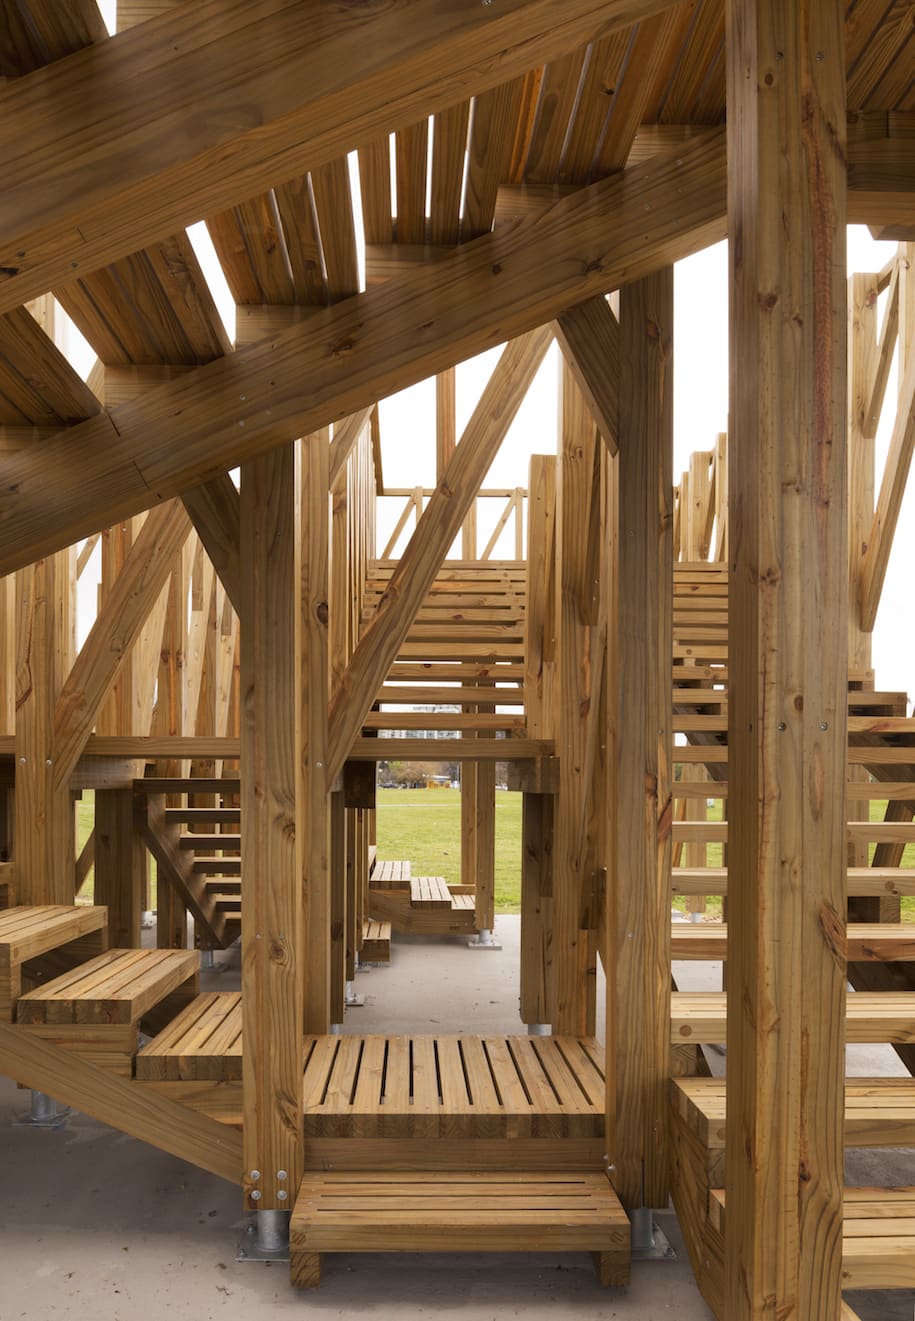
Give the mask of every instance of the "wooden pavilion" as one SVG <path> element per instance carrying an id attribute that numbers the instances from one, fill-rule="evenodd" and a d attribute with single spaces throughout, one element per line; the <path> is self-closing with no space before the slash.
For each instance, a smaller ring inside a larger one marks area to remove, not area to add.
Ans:
<path id="1" fill-rule="evenodd" d="M 844 1145 L 915 1145 L 915 1092 L 909 1079 L 846 1081 L 844 1041 L 892 1041 L 910 1072 L 915 1064 L 915 943 L 898 918 L 915 879 L 901 864 L 915 813 L 915 728 L 902 695 L 877 689 L 869 645 L 915 436 L 915 30 L 911 4 L 874 0 L 120 0 L 112 38 L 93 0 L 0 0 L 0 573 L 0 806 L 0 1071 L 240 1185 L 268 1243 L 290 1231 L 293 1283 L 316 1284 L 325 1251 L 564 1247 L 593 1250 L 604 1283 L 626 1282 L 630 1224 L 673 1197 L 702 1292 L 719 1318 L 840 1318 L 843 1288 L 915 1286 L 915 1189 L 844 1188 Z M 360 1037 L 334 1034 L 358 957 L 382 957 L 395 929 L 488 932 L 492 927 L 493 770 L 500 759 L 524 796 L 522 1019 L 551 1036 Z M 373 841 L 374 772 L 396 702 L 433 707 L 396 724 L 459 730 L 446 753 L 465 762 L 463 884 L 452 888 L 377 862 Z M 728 236 L 731 274 L 729 432 L 673 488 L 673 262 Z M 385 493 L 377 401 L 429 376 L 436 379 L 436 486 L 400 492 L 417 524 L 402 555 L 376 544 L 376 500 Z M 510 489 L 486 494 L 488 469 L 553 337 L 561 344 L 561 444 Z M 199 994 L 187 915 L 201 951 L 242 940 L 242 992 Z M 507 344 L 462 436 L 455 427 L 455 364 Z M 186 227 L 204 220 L 238 313 L 234 344 L 225 330 Z M 847 222 L 901 244 L 887 268 L 846 279 Z M 671 959 L 726 955 L 726 993 L 671 992 Z M 518 525 L 514 557 L 495 561 L 475 526 L 478 499 L 495 496 Z M 100 542 L 99 615 L 77 653 L 75 585 Z M 671 925 L 671 897 L 725 895 L 728 924 Z M 61 308 L 98 356 L 85 383 L 55 343 Z M 157 863 L 157 949 L 139 947 L 150 852 Z M 897 411 L 886 471 L 878 486 L 873 440 L 883 408 Z M 95 790 L 95 831 L 77 855 L 73 799 Z M 607 970 L 607 1046 L 594 1040 L 597 959 Z M 727 1043 L 727 1083 L 708 1077 L 699 1045 Z M 894 354 L 901 363 L 899 401 L 885 398 Z M 93 899 L 77 897 L 92 866 Z"/>

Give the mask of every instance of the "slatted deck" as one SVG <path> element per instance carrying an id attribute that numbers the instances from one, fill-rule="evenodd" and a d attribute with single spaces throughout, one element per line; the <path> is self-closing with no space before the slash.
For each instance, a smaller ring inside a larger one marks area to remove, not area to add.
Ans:
<path id="1" fill-rule="evenodd" d="M 200 994 L 161 1032 L 139 1052 L 136 1062 L 136 1078 L 145 1081 L 239 1081 L 242 1075 L 242 1015 L 240 994 L 233 992 Z"/>
<path id="2" fill-rule="evenodd" d="M 370 879 L 370 885 L 382 888 L 393 886 L 398 886 L 409 883 L 411 879 L 411 863 L 406 860 L 376 860 Z"/>
<path id="3" fill-rule="evenodd" d="M 303 1100 L 306 1137 L 415 1138 L 460 1137 L 598 1138 L 604 1133 L 604 1050 L 595 1039 L 456 1036 L 422 1036 L 318 1036 L 306 1038 Z"/>
<path id="4" fill-rule="evenodd" d="M 604 1173 L 536 1172 L 470 1172 L 434 1172 L 387 1174 L 347 1173 L 306 1174 L 290 1223 L 291 1279 L 298 1287 L 314 1287 L 320 1282 L 320 1254 L 336 1252 L 425 1252 L 586 1251 L 595 1253 L 601 1283 L 622 1285 L 629 1281 L 629 1222 Z"/>

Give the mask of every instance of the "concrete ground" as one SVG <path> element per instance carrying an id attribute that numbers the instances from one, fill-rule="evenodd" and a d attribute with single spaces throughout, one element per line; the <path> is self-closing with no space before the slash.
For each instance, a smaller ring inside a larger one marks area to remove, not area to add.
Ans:
<path id="1" fill-rule="evenodd" d="M 133 1321 L 139 1311 L 154 1315 L 167 1310 L 169 1321 L 232 1321 L 264 1310 L 337 1318 L 372 1316 L 414 1321 L 447 1311 L 460 1312 L 460 1321 L 545 1320 L 558 1312 L 576 1321 L 643 1320 L 707 1321 L 711 1316 L 697 1291 L 672 1212 L 663 1212 L 657 1220 L 678 1251 L 677 1261 L 634 1263 L 630 1290 L 601 1289 L 586 1255 L 343 1255 L 326 1258 L 322 1288 L 302 1295 L 290 1291 L 285 1264 L 237 1264 L 234 1251 L 245 1225 L 237 1189 L 79 1114 L 58 1132 L 11 1126 L 13 1118 L 28 1107 L 29 1094 L 0 1078 L 0 1321 Z M 367 1002 L 347 1015 L 347 1032 L 465 1031 L 498 1033 L 524 1031 L 517 1012 L 519 918 L 501 917 L 496 928 L 502 952 L 470 952 L 463 941 L 404 938 L 395 942 L 393 965 L 358 974 L 357 989 Z M 865 1153 L 856 1182 L 915 1183 L 915 1157 L 908 1153 Z M 864 1321 L 912 1321 L 913 1293 L 850 1297 Z M 205 980 L 214 987 L 231 990 L 238 982 L 238 949 L 217 956 L 221 970 Z M 682 965 L 685 973 L 707 978 L 715 973 Z"/>

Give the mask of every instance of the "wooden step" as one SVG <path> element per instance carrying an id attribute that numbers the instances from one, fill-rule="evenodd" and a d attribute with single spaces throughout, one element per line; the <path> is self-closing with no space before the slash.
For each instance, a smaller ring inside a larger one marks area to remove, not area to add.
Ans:
<path id="1" fill-rule="evenodd" d="M 915 894 L 915 868 L 889 867 L 849 867 L 848 872 L 848 895 L 854 897 L 862 896 L 879 897 L 898 896 Z M 674 894 L 725 895 L 728 890 L 727 868 L 674 868 L 672 874 L 672 889 Z"/>
<path id="2" fill-rule="evenodd" d="M 845 1136 L 847 1145 L 865 1147 L 915 1146 L 915 1078 L 888 1078 L 866 1079 L 853 1078 L 845 1082 Z M 691 1077 L 671 1079 L 671 1098 L 680 1116 L 706 1149 L 711 1152 L 725 1150 L 726 1080 L 722 1078 Z"/>
<path id="3" fill-rule="evenodd" d="M 134 792 L 153 795 L 164 794 L 168 795 L 186 793 L 190 795 L 216 794 L 233 795 L 240 793 L 240 777 L 149 777 L 134 781 Z"/>
<path id="4" fill-rule="evenodd" d="M 847 928 L 847 957 L 850 962 L 897 962 L 915 960 L 915 923 L 872 924 L 866 923 L 850 923 Z M 679 960 L 724 960 L 727 956 L 728 925 L 720 923 L 697 923 L 673 922 L 672 927 L 672 958 Z"/>
<path id="5" fill-rule="evenodd" d="M 842 1290 L 915 1288 L 915 1188 L 850 1187 L 845 1189 L 842 1256 Z M 715 1189 L 709 1195 L 709 1217 L 712 1224 L 723 1236 L 726 1232 L 726 1200 L 724 1190 Z"/>
<path id="6" fill-rule="evenodd" d="M 200 993 L 165 1029 L 139 1051 L 136 1061 L 136 1078 L 143 1081 L 222 1082 L 241 1081 L 242 1072 L 242 1009 L 240 992 Z"/>
<path id="7" fill-rule="evenodd" d="M 179 845 L 182 849 L 205 850 L 233 850 L 237 852 L 241 845 L 241 838 L 239 833 L 209 834 L 201 833 L 197 834 L 183 834 L 179 840 Z"/>
<path id="8" fill-rule="evenodd" d="M 411 877 L 410 882 L 410 904 L 412 908 L 439 909 L 451 910 L 452 906 L 452 896 L 444 877 Z"/>
<path id="9" fill-rule="evenodd" d="M 290 1232 L 291 1279 L 297 1287 L 315 1287 L 320 1281 L 320 1254 L 331 1252 L 445 1252 L 586 1251 L 598 1254 L 597 1267 L 602 1284 L 627 1284 L 630 1254 L 629 1222 L 604 1173 L 534 1172 L 505 1173 L 469 1170 L 465 1172 L 371 1173 L 306 1173 L 291 1219 Z"/>
<path id="10" fill-rule="evenodd" d="M 192 868 L 195 873 L 229 876 L 240 876 L 241 868 L 241 857 L 216 856 L 204 854 L 197 854 L 193 860 Z"/>
<path id="11" fill-rule="evenodd" d="M 852 1043 L 915 1043 L 915 992 L 862 992 L 848 992 L 846 1016 L 847 1042 Z M 671 1040 L 673 1044 L 724 1044 L 726 1040 L 726 992 L 674 992 L 671 997 Z"/>
<path id="12" fill-rule="evenodd" d="M 195 951 L 167 950 L 115 950 L 107 952 L 37 989 L 21 996 L 17 1008 L 17 1022 L 27 1024 L 136 1024 L 155 1006 L 174 993 L 182 993 L 186 1000 L 196 993 L 199 959 Z"/>
<path id="13" fill-rule="evenodd" d="M 24 965 L 54 951 L 64 950 L 77 962 L 103 951 L 107 946 L 107 909 L 103 906 L 15 906 L 0 913 L 0 1021 L 12 1021 L 15 1006 L 22 990 Z M 30 969 L 36 975 L 40 975 L 40 969 Z"/>
<path id="14" fill-rule="evenodd" d="M 406 1036 L 306 1036 L 303 1089 L 305 1138 L 310 1141 L 328 1138 L 445 1139 L 471 1138 L 602 1139 L 604 1131 L 605 1084 L 603 1047 L 592 1038 L 540 1037 L 486 1037 L 438 1034 Z"/>
<path id="15" fill-rule="evenodd" d="M 391 924 L 387 921 L 380 921 L 369 919 L 363 923 L 360 957 L 363 961 L 371 963 L 383 963 L 390 962 L 391 956 Z"/>
<path id="16" fill-rule="evenodd" d="M 186 824 L 195 826 L 205 824 L 228 824 L 237 825 L 240 821 L 240 807 L 166 807 L 165 812 L 165 820 L 167 824 Z"/>
<path id="17" fill-rule="evenodd" d="M 375 865 L 371 873 L 370 882 L 371 887 L 388 888 L 395 886 L 408 885 L 411 879 L 411 862 L 404 860 L 376 860 Z"/>

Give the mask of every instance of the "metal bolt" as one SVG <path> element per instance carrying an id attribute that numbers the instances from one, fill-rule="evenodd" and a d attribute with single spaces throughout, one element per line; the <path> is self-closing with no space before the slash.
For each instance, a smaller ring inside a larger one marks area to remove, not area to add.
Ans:
<path id="1" fill-rule="evenodd" d="M 26 757 L 24 756 L 20 756 L 19 760 L 20 764 L 26 764 Z"/>
<path id="2" fill-rule="evenodd" d="M 51 767 L 52 765 L 52 760 L 48 757 L 45 762 L 45 763 L 47 767 Z"/>
<path id="3" fill-rule="evenodd" d="M 782 721 L 777 723 L 777 728 L 779 732 L 784 732 L 786 729 L 786 723 Z"/>
<path id="4" fill-rule="evenodd" d="M 315 762 L 316 769 L 322 769 L 323 767 L 323 762 L 319 761 Z"/>
<path id="5" fill-rule="evenodd" d="M 278 1200 L 286 1200 L 289 1194 L 284 1190 L 279 1190 L 277 1194 Z"/>
<path id="6" fill-rule="evenodd" d="M 829 729 L 828 722 L 820 722 L 820 726 L 819 726 L 822 731 L 825 731 Z"/>
<path id="7" fill-rule="evenodd" d="M 286 1180 L 288 1176 L 287 1171 L 283 1170 L 279 1170 L 277 1173 L 277 1179 L 281 1181 Z"/>
<path id="8" fill-rule="evenodd" d="M 815 58 L 817 62 L 822 62 L 825 57 L 823 51 L 818 51 Z"/>
<path id="9" fill-rule="evenodd" d="M 250 1193 L 250 1197 L 252 1201 L 259 1201 L 262 1196 L 261 1192 L 258 1190 L 254 1190 Z"/>
<path id="10" fill-rule="evenodd" d="M 261 1176 L 259 1170 L 251 1170 L 250 1176 L 253 1181 L 257 1181 Z"/>

